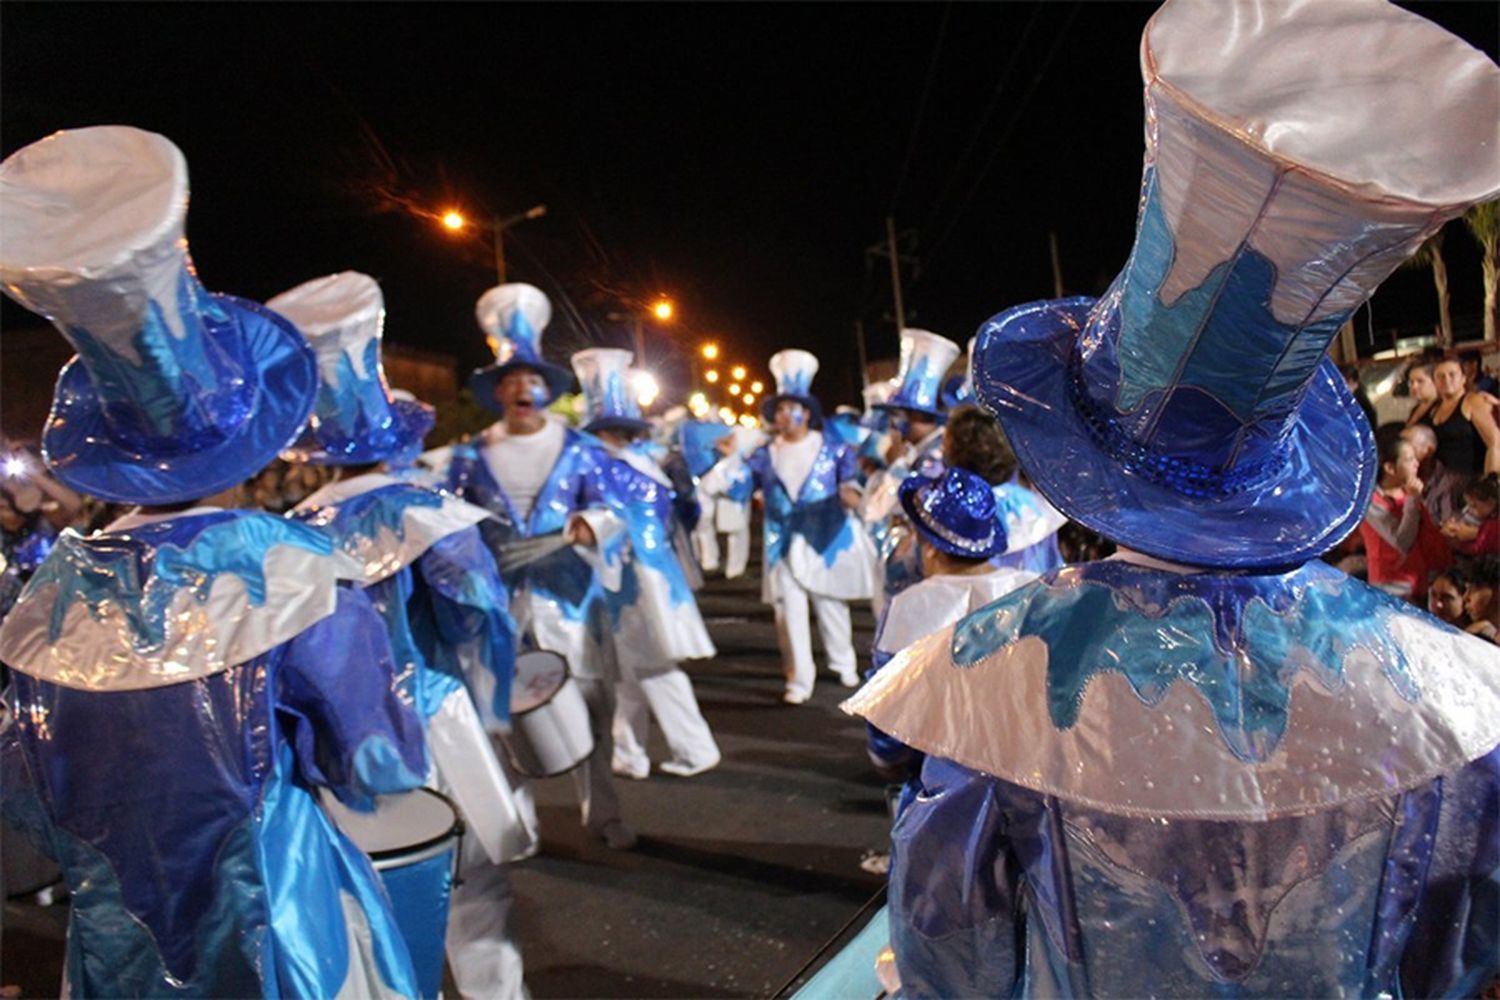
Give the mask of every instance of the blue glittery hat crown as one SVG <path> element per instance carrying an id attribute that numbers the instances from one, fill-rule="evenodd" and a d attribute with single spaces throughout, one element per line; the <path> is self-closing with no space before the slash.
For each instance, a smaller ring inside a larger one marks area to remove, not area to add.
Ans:
<path id="1" fill-rule="evenodd" d="M 968 559 L 987 559 L 1004 552 L 1007 546 L 1007 537 L 997 512 L 994 490 L 982 477 L 963 469 L 949 468 L 936 478 L 914 475 L 904 479 L 897 493 L 903 508 L 923 538 L 942 551 Z"/>
<path id="2" fill-rule="evenodd" d="M 418 447 L 436 419 L 432 408 L 419 402 L 396 399 L 387 383 L 380 356 L 385 311 L 380 286 L 371 276 L 351 271 L 314 279 L 277 296 L 266 303 L 296 326 L 310 343 L 318 359 L 319 390 L 307 431 L 285 455 L 292 460 L 325 465 L 358 465 L 391 459 Z"/>
<path id="3" fill-rule="evenodd" d="M 954 342 L 929 331 L 909 328 L 902 331 L 899 370 L 895 378 L 897 387 L 888 399 L 880 405 L 887 409 L 900 409 L 916 411 L 940 418 L 946 409 L 942 396 L 942 388 L 947 371 L 962 351 Z"/>
<path id="4" fill-rule="evenodd" d="M 821 407 L 817 399 L 811 395 L 811 384 L 819 368 L 819 362 L 816 356 L 807 351 L 799 349 L 786 349 L 773 354 L 768 365 L 777 387 L 777 392 L 763 401 L 761 414 L 768 421 L 773 418 L 777 404 L 784 400 L 796 401 L 807 407 L 813 414 L 815 419 L 821 419 Z"/>
<path id="5" fill-rule="evenodd" d="M 1324 353 L 1339 328 L 1390 271 L 1446 220 L 1500 189 L 1500 155 L 1493 140 L 1499 71 L 1482 55 L 1415 15 L 1369 0 L 1309 3 L 1245 2 L 1227 19 L 1217 5 L 1169 0 L 1149 22 L 1141 47 L 1147 111 L 1147 157 L 1135 244 L 1127 265 L 1103 298 L 1034 303 L 1001 313 L 982 327 L 974 367 L 977 397 L 1000 416 L 1031 479 L 1061 511 L 1118 542 L 1162 558 L 1200 565 L 1258 567 L 1289 565 L 1326 551 L 1359 523 L 1368 503 L 1375 471 L 1370 427 Z"/>
<path id="6" fill-rule="evenodd" d="M 610 348 L 590 348 L 572 355 L 572 366 L 585 396 L 586 430 L 591 432 L 607 429 L 636 433 L 649 429 L 649 422 L 644 420 L 630 383 L 630 365 L 634 355 L 629 350 Z"/>
<path id="7" fill-rule="evenodd" d="M 211 496 L 255 474 L 298 434 L 312 406 L 317 377 L 312 353 L 292 325 L 261 305 L 205 291 L 194 272 L 184 233 L 189 194 L 186 163 L 180 149 L 160 135 L 122 125 L 65 130 L 21 149 L 0 164 L 0 211 L 6 231 L 0 254 L 0 281 L 13 299 L 51 320 L 78 353 L 61 371 L 43 438 L 44 456 L 57 477 L 82 493 L 122 503 L 168 504 Z"/>
<path id="8" fill-rule="evenodd" d="M 476 318 L 496 358 L 495 364 L 476 370 L 471 376 L 469 385 L 477 403 L 498 414 L 503 409 L 494 397 L 495 386 L 506 373 L 519 369 L 528 369 L 541 375 L 552 398 L 570 390 L 574 379 L 568 370 L 545 360 L 541 353 L 542 333 L 552 317 L 550 301 L 540 289 L 525 283 L 509 283 L 493 287 L 481 296 L 476 305 Z"/>

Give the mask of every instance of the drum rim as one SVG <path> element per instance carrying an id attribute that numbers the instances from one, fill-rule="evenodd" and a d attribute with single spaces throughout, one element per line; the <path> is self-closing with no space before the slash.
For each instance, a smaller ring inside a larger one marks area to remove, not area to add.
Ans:
<path id="1" fill-rule="evenodd" d="M 435 836 L 396 848 L 391 848 L 374 851 L 364 851 L 378 870 L 382 866 L 377 862 L 401 859 L 405 865 L 434 856 L 442 845 L 460 836 L 463 830 L 463 821 L 456 805 L 449 797 L 431 788 L 420 787 L 409 791 L 413 793 L 425 793 L 438 799 L 448 806 L 453 815 L 453 824 L 443 832 Z"/>
<path id="2" fill-rule="evenodd" d="M 545 653 L 556 657 L 562 661 L 564 671 L 563 682 L 544 700 L 538 702 L 525 709 L 512 711 L 512 718 L 518 718 L 523 717 L 549 705 L 556 699 L 566 685 L 574 680 L 570 665 L 564 655 L 552 650 L 537 649 L 525 651 L 518 656 L 517 661 L 522 656 L 537 653 Z"/>

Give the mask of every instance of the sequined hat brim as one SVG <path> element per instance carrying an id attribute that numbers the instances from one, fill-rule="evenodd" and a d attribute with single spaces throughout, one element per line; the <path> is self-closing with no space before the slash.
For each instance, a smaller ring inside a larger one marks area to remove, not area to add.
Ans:
<path id="1" fill-rule="evenodd" d="M 1368 507 L 1376 476 L 1372 430 L 1331 361 L 1325 360 L 1307 388 L 1285 443 L 1281 467 L 1249 488 L 1221 496 L 1193 496 L 1135 469 L 1111 452 L 1072 402 L 1070 362 L 1077 338 L 1088 322 L 1096 300 L 1078 298 L 1030 303 L 1000 313 L 984 325 L 977 339 L 974 373 L 976 399 L 1000 419 L 1021 464 L 1037 490 L 1068 517 L 1118 543 L 1159 558 L 1193 565 L 1230 568 L 1276 568 L 1298 564 L 1328 551 L 1358 526 Z M 1118 314 L 1101 318 L 1105 337 Z"/>

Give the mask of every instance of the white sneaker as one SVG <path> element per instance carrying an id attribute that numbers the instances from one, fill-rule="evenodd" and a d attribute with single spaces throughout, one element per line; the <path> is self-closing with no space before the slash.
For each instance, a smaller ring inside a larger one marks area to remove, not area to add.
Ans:
<path id="1" fill-rule="evenodd" d="M 690 764 L 672 760 L 660 764 L 658 769 L 663 773 L 683 778 L 692 777 L 717 767 L 720 762 L 721 758 L 717 755 L 701 764 Z"/>
<path id="2" fill-rule="evenodd" d="M 857 672 L 839 673 L 838 675 L 841 685 L 846 688 L 855 688 L 860 686 L 861 682 Z"/>
<path id="3" fill-rule="evenodd" d="M 638 768 L 619 763 L 612 763 L 611 772 L 617 776 L 634 780 L 644 780 L 650 775 L 650 762 Z"/>
<path id="4" fill-rule="evenodd" d="M 782 700 L 785 704 L 792 705 L 800 705 L 806 703 L 810 697 L 810 693 L 795 691 L 789 689 L 784 692 Z"/>

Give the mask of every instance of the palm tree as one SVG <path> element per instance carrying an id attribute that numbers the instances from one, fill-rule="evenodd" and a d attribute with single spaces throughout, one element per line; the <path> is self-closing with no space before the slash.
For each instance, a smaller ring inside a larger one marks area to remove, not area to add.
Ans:
<path id="1" fill-rule="evenodd" d="M 1417 268 L 1426 266 L 1431 268 L 1439 305 L 1439 345 L 1445 349 L 1451 348 L 1453 344 L 1450 295 L 1446 264 L 1442 254 L 1443 230 L 1439 230 L 1426 240 L 1416 252 L 1403 263 L 1402 267 Z"/>
<path id="2" fill-rule="evenodd" d="M 1484 295 L 1483 329 L 1485 342 L 1494 342 L 1497 338 L 1496 327 L 1497 287 L 1500 283 L 1500 275 L 1497 271 L 1497 245 L 1500 241 L 1500 199 L 1472 206 L 1464 215 L 1464 221 L 1470 232 L 1482 249 L 1482 268 Z"/>

